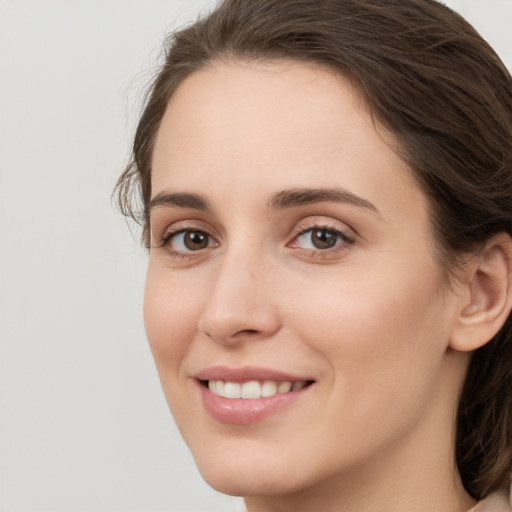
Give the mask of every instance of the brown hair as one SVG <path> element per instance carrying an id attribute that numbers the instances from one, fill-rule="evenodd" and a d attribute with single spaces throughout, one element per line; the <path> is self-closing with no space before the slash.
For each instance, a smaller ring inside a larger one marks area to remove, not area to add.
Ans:
<path id="1" fill-rule="evenodd" d="M 121 211 L 142 223 L 145 244 L 149 246 L 147 205 L 151 194 L 151 161 L 153 144 L 169 98 L 184 79 L 195 71 L 220 60 L 296 59 L 324 64 L 350 78 L 363 95 L 375 120 L 392 133 L 399 152 L 431 202 L 434 232 L 444 268 L 453 267 L 457 255 L 469 251 L 495 233 L 506 232 L 512 235 L 512 78 L 494 51 L 463 18 L 435 0 L 225 0 L 211 14 L 170 36 L 167 42 L 166 60 L 150 89 L 134 140 L 132 158 L 117 184 L 116 193 Z M 464 485 L 469 494 L 478 499 L 509 486 L 512 467 L 512 320 L 510 316 L 504 327 L 488 344 L 474 352 L 459 403 L 456 432 L 456 459 Z M 142 212 L 136 212 L 136 200 L 142 200 Z"/>

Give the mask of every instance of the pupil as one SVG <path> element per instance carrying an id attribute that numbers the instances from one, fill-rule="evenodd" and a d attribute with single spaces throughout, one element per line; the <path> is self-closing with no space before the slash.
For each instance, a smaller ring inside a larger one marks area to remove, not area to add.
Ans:
<path id="1" fill-rule="evenodd" d="M 317 230 L 312 233 L 312 242 L 315 247 L 319 249 L 324 249 L 332 247 L 335 245 L 337 239 L 337 235 L 331 232 L 324 230 Z"/>
<path id="2" fill-rule="evenodd" d="M 208 239 L 206 234 L 199 232 L 192 231 L 186 234 L 184 242 L 186 247 L 191 250 L 196 250 L 201 249 L 207 247 L 208 243 Z"/>

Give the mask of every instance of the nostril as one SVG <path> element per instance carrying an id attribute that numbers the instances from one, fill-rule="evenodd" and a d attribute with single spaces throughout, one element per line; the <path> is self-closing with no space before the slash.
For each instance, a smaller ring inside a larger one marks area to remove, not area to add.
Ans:
<path id="1" fill-rule="evenodd" d="M 234 337 L 241 336 L 254 336 L 259 334 L 261 332 L 260 331 L 253 329 L 245 329 L 239 331 L 234 334 Z"/>
<path id="2" fill-rule="evenodd" d="M 213 302 L 206 308 L 198 322 L 198 330 L 212 340 L 222 344 L 231 344 L 245 341 L 253 341 L 273 336 L 280 329 L 280 321 L 278 316 L 274 307 L 269 305 L 244 305 L 240 307 L 226 303 L 220 307 Z"/>

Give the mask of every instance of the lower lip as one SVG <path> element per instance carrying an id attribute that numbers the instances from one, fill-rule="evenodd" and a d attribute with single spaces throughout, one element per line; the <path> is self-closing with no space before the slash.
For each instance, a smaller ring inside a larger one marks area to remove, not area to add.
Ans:
<path id="1" fill-rule="evenodd" d="M 246 425 L 261 421 L 294 403 L 310 389 L 311 385 L 300 390 L 278 394 L 269 397 L 254 399 L 230 399 L 222 397 L 213 393 L 203 384 L 199 383 L 201 390 L 203 404 L 207 412 L 215 419 L 221 422 L 238 425 Z"/>

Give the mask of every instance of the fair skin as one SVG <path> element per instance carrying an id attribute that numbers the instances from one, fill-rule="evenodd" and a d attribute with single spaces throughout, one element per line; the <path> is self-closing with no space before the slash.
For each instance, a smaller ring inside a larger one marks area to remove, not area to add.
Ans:
<path id="1" fill-rule="evenodd" d="M 453 428 L 457 398 L 469 360 L 468 351 L 482 343 L 480 335 L 472 347 L 465 347 L 464 320 L 475 314 L 471 298 L 486 296 L 470 281 L 478 272 L 469 263 L 463 276 L 447 286 L 436 258 L 427 201 L 406 167 L 376 130 L 358 95 L 345 79 L 316 65 L 286 62 L 217 64 L 188 77 L 171 98 L 156 139 L 152 165 L 151 243 L 144 309 L 147 334 L 168 404 L 205 480 L 221 492 L 245 497 L 249 512 L 299 511 L 400 512 L 413 511 L 464 512 L 476 503 L 464 492 L 454 461 Z M 294 381 L 301 388 L 284 395 L 253 399 L 221 397 L 206 388 L 208 378 L 218 381 Z"/>

